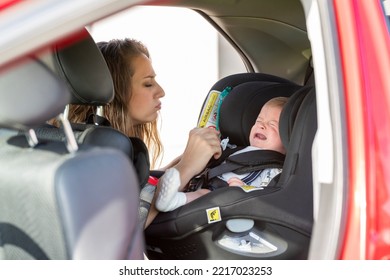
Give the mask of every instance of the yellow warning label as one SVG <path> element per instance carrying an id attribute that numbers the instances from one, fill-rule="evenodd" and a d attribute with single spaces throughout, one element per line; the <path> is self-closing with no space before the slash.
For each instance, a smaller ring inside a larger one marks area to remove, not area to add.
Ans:
<path id="1" fill-rule="evenodd" d="M 249 192 L 259 190 L 265 189 L 261 187 L 247 186 L 249 185 L 244 185 L 240 187 L 246 192 Z"/>
<path id="2" fill-rule="evenodd" d="M 198 126 L 202 128 L 207 126 L 207 125 L 209 121 L 211 117 L 212 119 L 212 115 L 217 107 L 217 102 L 220 93 L 217 91 L 214 91 L 210 92 L 208 97 L 203 111 L 202 112 L 199 124 Z"/>
<path id="3" fill-rule="evenodd" d="M 216 207 L 212 208 L 206 209 L 207 219 L 208 219 L 208 223 L 212 223 L 216 222 L 221 221 L 221 216 L 220 209 L 219 207 Z"/>

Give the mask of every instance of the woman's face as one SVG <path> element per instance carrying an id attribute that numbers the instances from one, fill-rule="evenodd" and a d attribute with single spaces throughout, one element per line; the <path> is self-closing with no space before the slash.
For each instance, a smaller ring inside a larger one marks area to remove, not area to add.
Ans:
<path id="1" fill-rule="evenodd" d="M 132 96 L 130 100 L 129 113 L 131 120 L 132 118 L 133 125 L 137 125 L 151 122 L 157 119 L 158 112 L 161 108 L 161 103 L 160 98 L 166 95 L 164 91 L 155 79 L 156 74 L 155 73 L 150 60 L 146 55 L 140 55 L 135 57 L 132 64 L 135 70 L 134 74 L 131 78 L 131 88 Z"/>

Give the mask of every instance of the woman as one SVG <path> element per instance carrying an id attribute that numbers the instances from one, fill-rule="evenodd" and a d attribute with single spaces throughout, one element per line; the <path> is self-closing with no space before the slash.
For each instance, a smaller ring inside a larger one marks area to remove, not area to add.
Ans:
<path id="1" fill-rule="evenodd" d="M 165 96 L 164 91 L 155 79 L 156 75 L 151 62 L 149 52 L 145 45 L 135 39 L 115 39 L 108 42 L 99 42 L 97 44 L 105 59 L 111 73 L 114 85 L 115 95 L 114 100 L 108 105 L 104 107 L 103 112 L 104 117 L 110 122 L 111 126 L 130 137 L 137 137 L 144 141 L 149 151 L 150 155 L 152 168 L 156 165 L 158 159 L 161 155 L 163 151 L 162 145 L 157 127 L 159 112 L 161 108 L 161 103 L 160 99 Z M 69 117 L 71 122 L 85 122 L 90 115 L 95 113 L 95 107 L 91 107 L 78 105 L 71 105 L 69 112 Z"/>
<path id="2" fill-rule="evenodd" d="M 106 61 L 113 79 L 115 94 L 114 100 L 103 109 L 103 116 L 110 122 L 111 126 L 130 137 L 137 137 L 144 141 L 149 151 L 153 169 L 163 149 L 157 128 L 157 120 L 161 105 L 160 99 L 165 96 L 164 91 L 155 79 L 156 75 L 152 66 L 148 50 L 141 42 L 131 39 L 114 39 L 108 42 L 101 42 L 97 43 Z M 203 169 L 212 156 L 217 157 L 221 154 L 218 135 L 217 131 L 206 129 L 195 130 L 190 132 L 186 149 L 183 154 L 160 170 L 165 170 L 173 166 L 181 173 L 182 181 L 186 181 Z M 69 111 L 69 121 L 76 123 L 85 122 L 95 111 L 96 107 L 81 105 L 71 105 Z M 149 196 L 146 200 L 152 209 L 145 226 L 150 223 L 158 212 L 154 208 L 153 198 L 155 189 L 150 192 L 144 187 L 141 196 L 145 195 Z"/>

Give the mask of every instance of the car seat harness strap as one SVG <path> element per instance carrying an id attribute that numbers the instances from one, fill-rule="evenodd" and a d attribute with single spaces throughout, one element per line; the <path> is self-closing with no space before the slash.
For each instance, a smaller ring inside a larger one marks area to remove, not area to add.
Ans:
<path id="1" fill-rule="evenodd" d="M 243 147 L 235 149 L 227 149 L 227 151 L 223 153 L 220 159 L 210 162 L 207 168 L 201 173 L 190 181 L 186 191 L 194 191 L 200 188 L 206 188 L 212 190 L 228 186 L 227 182 L 217 177 L 228 172 L 233 172 L 239 174 L 243 174 L 263 170 L 267 168 L 282 168 L 284 163 L 285 155 L 272 150 L 255 150 L 232 155 L 230 155 Z"/>

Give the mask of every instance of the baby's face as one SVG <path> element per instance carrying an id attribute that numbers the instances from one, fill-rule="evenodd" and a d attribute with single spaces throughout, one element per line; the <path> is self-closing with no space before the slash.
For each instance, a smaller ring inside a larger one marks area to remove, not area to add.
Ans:
<path id="1" fill-rule="evenodd" d="M 285 149 L 281 141 L 279 133 L 279 119 L 282 108 L 277 106 L 268 105 L 264 105 L 260 112 L 256 121 L 251 130 L 249 139 L 250 145 L 263 149 L 274 150 L 284 154 L 285 153 Z"/>

